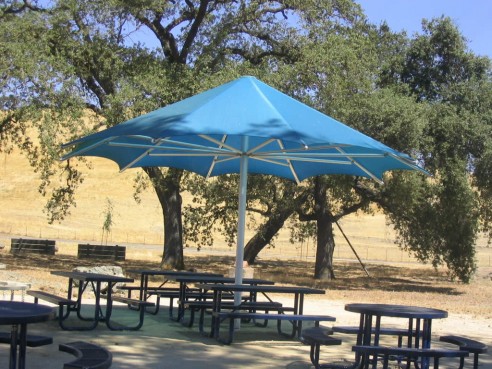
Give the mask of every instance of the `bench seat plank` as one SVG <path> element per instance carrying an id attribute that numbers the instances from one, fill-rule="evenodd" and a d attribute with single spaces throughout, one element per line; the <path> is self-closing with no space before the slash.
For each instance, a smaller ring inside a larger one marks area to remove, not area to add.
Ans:
<path id="1" fill-rule="evenodd" d="M 391 327 L 382 327 L 378 330 L 380 335 L 396 336 L 399 338 L 397 342 L 399 348 L 403 346 L 403 338 L 408 336 L 408 329 Z M 358 326 L 333 326 L 332 329 L 333 333 L 352 334 L 358 334 L 360 327 Z M 374 334 L 376 331 L 375 327 L 372 327 L 371 333 Z"/>
<path id="2" fill-rule="evenodd" d="M 244 311 L 244 310 L 252 312 L 259 310 L 264 311 L 274 311 L 278 313 L 285 312 L 290 312 L 294 311 L 294 308 L 287 307 L 283 307 L 281 303 L 264 301 L 260 302 L 244 301 L 238 308 L 233 301 L 227 301 L 221 304 L 222 308 L 233 309 L 236 311 Z M 204 321 L 205 311 L 213 309 L 213 301 L 207 301 L 186 301 L 183 303 L 184 307 L 190 311 L 190 317 L 188 321 L 183 324 L 189 327 L 192 327 L 194 323 L 195 312 L 200 311 L 199 320 L 199 328 L 200 332 L 204 333 L 203 325 Z M 266 320 L 262 325 L 255 323 L 256 325 L 266 327 L 268 321 Z M 248 318 L 248 320 L 255 319 L 253 318 Z"/>
<path id="3" fill-rule="evenodd" d="M 336 321 L 335 317 L 324 315 L 308 315 L 288 314 L 278 313 L 276 314 L 270 313 L 248 312 L 238 311 L 223 311 L 219 312 L 213 312 L 213 315 L 216 319 L 214 330 L 214 335 L 217 340 L 226 344 L 232 343 L 235 329 L 235 325 L 234 320 L 237 319 L 262 319 L 267 321 L 270 320 L 277 320 L 277 330 L 279 334 L 292 338 L 297 334 L 299 338 L 302 336 L 302 322 L 309 321 L 314 322 L 317 327 L 321 321 Z M 229 319 L 229 332 L 227 340 L 222 340 L 219 336 L 219 330 L 220 322 L 226 319 Z M 292 334 L 287 334 L 282 331 L 281 321 L 288 321 L 292 323 Z"/>
<path id="4" fill-rule="evenodd" d="M 437 349 L 431 348 L 427 349 L 419 348 L 397 347 L 373 346 L 355 345 L 351 349 L 360 355 L 373 356 L 372 360 L 376 360 L 377 357 L 382 356 L 383 358 L 383 369 L 387 369 L 390 357 L 395 357 L 397 361 L 405 358 L 409 360 L 415 360 L 419 358 L 434 359 L 434 369 L 439 369 L 439 359 L 446 357 L 447 358 L 460 358 L 460 369 L 463 367 L 465 357 L 466 357 L 470 354 L 466 351 L 458 350 L 443 349 L 439 348 Z"/>
<path id="5" fill-rule="evenodd" d="M 454 344 L 459 346 L 460 350 L 467 351 L 473 353 L 487 353 L 487 345 L 481 342 L 461 336 L 451 335 L 446 336 L 441 336 L 440 341 Z"/>
<path id="6" fill-rule="evenodd" d="M 259 319 L 276 320 L 299 321 L 312 321 L 316 322 L 323 321 L 333 321 L 336 319 L 332 316 L 320 315 L 304 315 L 286 314 L 278 313 L 280 314 L 260 313 L 239 312 L 233 311 L 235 312 L 226 312 L 212 313 L 216 316 L 221 318 L 240 319 Z"/>
<path id="7" fill-rule="evenodd" d="M 148 287 L 146 291 L 146 296 L 142 296 L 145 301 L 151 296 L 156 296 L 156 301 L 154 309 L 146 309 L 146 312 L 156 316 L 160 307 L 160 301 L 161 297 L 170 299 L 169 306 L 169 314 L 172 319 L 173 313 L 173 300 L 179 297 L 179 287 L 154 286 L 156 287 Z M 140 293 L 141 289 L 141 286 L 131 285 L 133 286 L 121 286 L 117 288 L 121 291 L 127 291 L 127 298 L 132 298 L 132 293 L 136 292 Z M 131 310 L 132 308 L 130 305 L 129 307 Z"/>
<path id="8" fill-rule="evenodd" d="M 155 304 L 154 302 L 142 300 L 131 298 L 120 296 L 116 296 L 112 295 L 112 297 L 111 297 L 113 301 L 118 302 L 124 303 L 135 306 L 154 306 Z"/>
<path id="9" fill-rule="evenodd" d="M 34 303 L 39 303 L 39 299 L 58 305 L 58 322 L 61 328 L 65 330 L 83 330 L 83 328 L 69 327 L 64 324 L 65 319 L 67 319 L 71 311 L 77 310 L 77 301 L 72 300 L 67 298 L 52 294 L 44 291 L 34 290 L 29 290 L 25 293 L 34 297 Z"/>
<path id="10" fill-rule="evenodd" d="M 473 368 L 476 369 L 478 368 L 479 358 L 479 354 L 486 353 L 488 348 L 484 343 L 465 337 L 461 336 L 451 335 L 441 336 L 439 341 L 450 343 L 459 346 L 459 349 L 474 354 L 473 363 Z"/>
<path id="11" fill-rule="evenodd" d="M 35 303 L 37 303 L 39 299 L 40 299 L 59 305 L 76 305 L 76 301 L 72 300 L 49 293 L 44 291 L 33 290 L 29 290 L 25 293 L 27 294 L 34 297 L 35 299 Z"/>
<path id="12" fill-rule="evenodd" d="M 332 331 L 326 328 L 317 326 L 319 327 L 314 327 L 308 328 L 303 330 L 301 337 L 301 341 L 305 344 L 311 345 L 315 344 L 324 345 L 341 345 L 342 341 L 340 339 L 332 337 Z"/>
<path id="13" fill-rule="evenodd" d="M 403 328 L 395 328 L 381 327 L 379 330 L 380 334 L 385 335 L 404 336 L 408 335 L 408 330 Z M 332 328 L 333 332 L 337 333 L 350 334 L 358 334 L 359 332 L 359 326 L 333 326 Z M 371 334 L 375 332 L 375 328 L 373 326 Z"/>
<path id="14" fill-rule="evenodd" d="M 38 347 L 51 344 L 53 343 L 53 338 L 51 337 L 36 335 L 27 335 L 27 339 L 26 344 L 29 347 Z M 0 332 L 0 343 L 5 344 L 10 344 L 11 340 L 11 336 L 10 332 Z"/>

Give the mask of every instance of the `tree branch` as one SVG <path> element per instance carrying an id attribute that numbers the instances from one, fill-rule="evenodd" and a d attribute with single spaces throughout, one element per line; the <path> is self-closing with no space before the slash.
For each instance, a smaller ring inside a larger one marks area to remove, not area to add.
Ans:
<path id="1" fill-rule="evenodd" d="M 16 8 L 12 6 L 6 8 L 1 12 L 4 14 L 18 14 L 28 10 L 35 11 L 45 12 L 47 10 L 42 8 L 41 8 L 32 4 L 30 0 L 24 0 L 22 5 L 20 7 Z"/>
<path id="2" fill-rule="evenodd" d="M 387 211 L 391 213 L 397 213 L 397 210 L 388 202 L 384 198 L 381 194 L 381 192 L 377 192 L 372 189 L 365 186 L 356 178 L 355 183 L 353 187 L 357 194 L 365 198 L 369 201 L 378 204 L 382 208 Z"/>
<path id="3" fill-rule="evenodd" d="M 293 63 L 294 59 L 288 52 L 272 50 L 270 51 L 264 51 L 260 53 L 256 54 L 251 53 L 243 49 L 237 48 L 229 48 L 228 50 L 230 54 L 241 56 L 244 59 L 254 65 L 259 65 L 265 58 L 270 57 L 285 58 Z M 227 54 L 224 51 L 223 55 Z"/>
<path id="4" fill-rule="evenodd" d="M 193 22 L 183 45 L 179 58 L 179 62 L 185 64 L 192 44 L 198 32 L 198 30 L 204 19 L 207 12 L 207 8 L 210 0 L 202 0 Z"/>
<path id="5" fill-rule="evenodd" d="M 136 15 L 136 19 L 150 29 L 156 36 L 160 43 L 165 56 L 171 63 L 179 61 L 179 52 L 177 43 L 175 38 L 171 31 L 178 25 L 187 20 L 192 20 L 189 13 L 183 15 L 173 20 L 165 27 L 161 24 L 162 18 L 162 14 L 154 13 L 155 18 L 151 21 L 149 18 L 138 15 Z"/>
<path id="6" fill-rule="evenodd" d="M 363 197 L 361 201 L 359 203 L 346 207 L 342 208 L 340 212 L 333 216 L 333 219 L 335 222 L 347 215 L 357 212 L 357 211 L 366 206 L 367 206 L 370 201 L 370 200 L 364 197 Z"/>
<path id="7" fill-rule="evenodd" d="M 86 108 L 92 111 L 98 115 L 103 115 L 103 110 L 101 108 L 94 104 L 90 103 L 86 103 Z"/>

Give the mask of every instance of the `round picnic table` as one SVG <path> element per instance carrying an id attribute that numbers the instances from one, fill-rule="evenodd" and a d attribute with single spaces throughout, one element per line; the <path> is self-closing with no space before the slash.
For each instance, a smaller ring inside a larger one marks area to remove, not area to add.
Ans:
<path id="1" fill-rule="evenodd" d="M 373 341 L 372 344 L 379 345 L 379 334 L 381 326 L 381 317 L 387 317 L 403 318 L 408 320 L 408 333 L 409 345 L 411 344 L 412 336 L 415 340 L 412 347 L 430 348 L 432 320 L 446 318 L 449 314 L 443 310 L 425 307 L 402 305 L 380 304 L 353 303 L 345 305 L 345 310 L 352 312 L 359 313 L 361 316 L 359 331 L 359 336 L 360 344 L 367 345 L 371 345 L 371 337 Z M 372 321 L 375 317 L 375 322 Z"/>
<path id="2" fill-rule="evenodd" d="M 357 339 L 357 345 L 368 345 L 378 346 L 381 332 L 381 318 L 385 317 L 402 318 L 407 320 L 407 347 L 429 349 L 431 344 L 432 324 L 433 319 L 440 319 L 445 318 L 449 315 L 446 311 L 432 308 L 406 305 L 355 303 L 345 305 L 345 310 L 360 314 L 360 324 Z M 363 360 L 365 362 L 367 358 L 358 358 Z M 427 367 L 427 363 L 424 363 L 423 367 Z"/>
<path id="3" fill-rule="evenodd" d="M 51 307 L 31 303 L 8 301 L 0 301 L 0 325 L 11 325 L 10 360 L 9 369 L 25 369 L 27 332 L 27 324 L 41 322 L 48 320 L 53 316 L 53 311 Z"/>

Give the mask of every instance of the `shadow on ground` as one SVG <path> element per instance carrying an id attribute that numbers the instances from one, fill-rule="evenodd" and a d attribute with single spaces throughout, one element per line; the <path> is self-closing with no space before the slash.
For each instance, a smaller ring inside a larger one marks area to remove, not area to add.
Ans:
<path id="1" fill-rule="evenodd" d="M 424 273 L 418 268 L 401 266 L 372 264 L 365 267 L 369 275 L 356 263 L 336 263 L 335 268 L 336 279 L 328 281 L 323 281 L 312 279 L 314 267 L 312 262 L 289 260 L 263 260 L 254 265 L 255 277 L 272 280 L 279 284 L 287 284 L 335 290 L 366 291 L 383 291 L 412 292 L 457 295 L 461 294 L 456 284 L 451 284 L 446 273 L 427 268 Z M 159 269 L 159 263 L 139 260 L 129 260 L 114 262 L 85 259 L 81 260 L 74 256 L 59 254 L 54 256 L 36 255 L 14 256 L 6 252 L 2 256 L 2 261 L 12 269 L 46 268 L 50 270 L 70 270 L 78 266 L 94 266 L 103 264 L 120 265 L 124 271 L 134 269 Z M 234 258 L 227 256 L 214 256 L 206 255 L 187 257 L 186 262 L 187 269 L 226 274 L 234 263 Z"/>

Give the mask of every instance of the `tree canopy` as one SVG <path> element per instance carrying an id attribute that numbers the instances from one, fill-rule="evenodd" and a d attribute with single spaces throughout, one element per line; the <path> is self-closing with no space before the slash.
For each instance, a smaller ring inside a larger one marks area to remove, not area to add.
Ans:
<path id="1" fill-rule="evenodd" d="M 299 187 L 276 178 L 256 176 L 249 182 L 249 210 L 260 215 L 257 234 L 248 242 L 245 255 L 251 263 L 284 224 L 291 226 L 294 238 L 313 234 L 318 241 L 315 277 L 333 277 L 332 258 L 334 247 L 333 224 L 346 214 L 371 210 L 371 203 L 380 207 L 397 230 L 401 247 L 436 266 L 446 264 L 451 274 L 467 282 L 475 269 L 474 244 L 479 231 L 492 232 L 492 133 L 492 96 L 490 60 L 470 53 L 458 28 L 446 17 L 423 21 L 423 32 L 410 38 L 404 33 L 393 33 L 387 25 L 370 25 L 359 7 L 353 0 L 229 1 L 218 0 L 144 1 L 108 0 L 67 0 L 61 1 L 9 0 L 0 4 L 0 48 L 4 57 L 0 63 L 2 119 L 0 126 L 1 150 L 8 151 L 14 145 L 21 148 L 43 180 L 39 191 L 48 197 L 46 209 L 50 221 L 62 221 L 75 203 L 77 186 L 83 179 L 78 165 L 90 165 L 90 161 L 80 159 L 59 163 L 60 144 L 87 133 L 102 129 L 174 102 L 243 75 L 252 75 L 398 150 L 412 154 L 433 176 L 429 179 L 414 173 L 388 172 L 383 187 L 362 178 L 338 176 L 311 178 Z M 145 168 L 138 177 L 140 188 L 151 185 L 162 207 L 165 231 L 163 265 L 184 268 L 182 247 L 186 240 L 205 245 L 211 241 L 210 227 L 219 227 L 231 241 L 235 235 L 236 176 L 227 176 L 207 183 L 177 169 Z M 193 191 L 197 198 L 195 205 L 183 210 L 180 196 L 183 190 Z M 154 46 L 143 41 L 143 34 Z"/>

